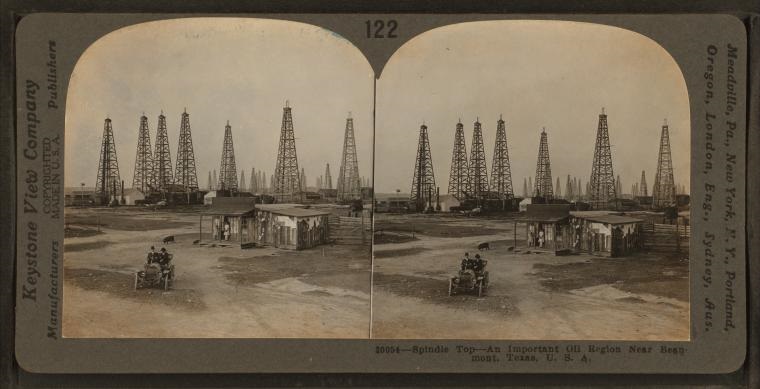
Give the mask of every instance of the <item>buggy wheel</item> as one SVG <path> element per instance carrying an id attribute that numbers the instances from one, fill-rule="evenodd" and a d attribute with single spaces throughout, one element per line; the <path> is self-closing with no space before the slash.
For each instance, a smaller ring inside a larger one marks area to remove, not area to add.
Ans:
<path id="1" fill-rule="evenodd" d="M 451 279 L 449 279 L 448 294 L 450 296 L 454 295 L 453 294 L 453 280 Z"/>
<path id="2" fill-rule="evenodd" d="M 139 278 L 138 273 L 135 273 L 134 278 L 134 290 L 137 290 L 138 288 Z"/>
<path id="3" fill-rule="evenodd" d="M 478 284 L 478 297 L 482 297 L 483 295 L 483 284 L 482 282 Z"/>

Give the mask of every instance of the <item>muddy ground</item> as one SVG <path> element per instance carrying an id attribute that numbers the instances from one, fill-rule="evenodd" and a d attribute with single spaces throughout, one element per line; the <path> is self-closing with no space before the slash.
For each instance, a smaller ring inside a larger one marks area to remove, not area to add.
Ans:
<path id="1" fill-rule="evenodd" d="M 292 251 L 269 248 L 242 249 L 238 247 L 204 246 L 193 243 L 199 236 L 197 213 L 190 209 L 174 211 L 124 207 L 119 209 L 96 208 L 66 208 L 67 231 L 64 248 L 64 287 L 63 332 L 66 337 L 196 337 L 204 338 L 239 337 L 365 338 L 369 335 L 371 250 L 368 246 L 326 245 L 304 251 Z M 141 269 L 149 246 L 165 247 L 173 254 L 177 277 L 174 287 L 168 291 L 149 288 L 134 290 L 134 273 Z M 175 243 L 162 244 L 162 239 L 170 235 L 175 237 Z M 210 231 L 210 220 L 204 220 L 204 230 Z"/>
<path id="2" fill-rule="evenodd" d="M 622 258 L 604 258 L 585 255 L 556 256 L 529 250 L 524 246 L 524 228 L 519 223 L 515 242 L 514 222 L 507 216 L 496 218 L 453 216 L 376 214 L 375 225 L 381 225 L 385 234 L 414 234 L 415 240 L 375 245 L 374 258 L 372 335 L 377 338 L 460 338 L 600 340 L 685 340 L 689 338 L 688 263 L 676 255 L 644 252 Z M 448 278 L 457 272 L 464 251 L 482 254 L 488 261 L 490 284 L 485 297 L 463 294 L 448 297 Z M 477 252 L 477 244 L 489 241 L 491 250 Z"/>

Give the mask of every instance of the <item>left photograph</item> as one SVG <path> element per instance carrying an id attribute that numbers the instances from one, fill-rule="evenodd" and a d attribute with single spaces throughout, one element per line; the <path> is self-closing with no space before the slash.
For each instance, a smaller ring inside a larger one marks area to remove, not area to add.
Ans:
<path id="1" fill-rule="evenodd" d="M 338 34 L 312 25 L 286 21 L 245 18 L 187 18 L 144 23 L 122 28 L 100 38 L 78 59 L 66 96 L 65 151 L 65 243 L 64 247 L 63 336 L 71 338 L 369 338 L 370 325 L 373 127 L 374 72 L 360 51 Z"/>

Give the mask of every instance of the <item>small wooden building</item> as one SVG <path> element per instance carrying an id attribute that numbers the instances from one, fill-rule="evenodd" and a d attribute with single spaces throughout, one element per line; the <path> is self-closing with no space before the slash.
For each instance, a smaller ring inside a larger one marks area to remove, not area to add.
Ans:
<path id="1" fill-rule="evenodd" d="M 569 204 L 527 204 L 526 214 L 520 219 L 525 223 L 526 227 L 527 244 L 530 249 L 551 251 L 555 253 L 564 252 L 572 249 L 572 229 L 569 224 L 570 208 Z"/>
<path id="2" fill-rule="evenodd" d="M 575 251 L 590 253 L 596 255 L 615 257 L 624 256 L 637 251 L 642 247 L 642 228 L 643 220 L 619 214 L 591 211 L 586 212 L 572 212 L 570 222 L 572 226 L 573 246 Z"/>
<path id="3" fill-rule="evenodd" d="M 211 240 L 216 243 L 220 243 L 239 244 L 241 248 L 252 247 L 255 240 L 254 229 L 255 203 L 254 198 L 248 197 L 213 197 L 211 207 L 207 210 L 201 213 L 200 220 L 200 228 L 199 232 L 202 240 L 203 232 L 203 220 L 204 216 L 211 216 Z"/>
<path id="4" fill-rule="evenodd" d="M 279 248 L 299 250 L 317 246 L 328 241 L 329 228 L 328 217 L 331 211 L 304 207 L 294 204 L 265 204 L 256 206 L 255 231 L 254 239 L 257 244 L 274 246 Z"/>

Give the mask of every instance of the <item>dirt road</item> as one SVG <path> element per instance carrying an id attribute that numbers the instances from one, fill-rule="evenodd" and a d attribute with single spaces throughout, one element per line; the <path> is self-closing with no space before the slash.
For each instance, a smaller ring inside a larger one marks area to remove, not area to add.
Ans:
<path id="1" fill-rule="evenodd" d="M 236 247 L 202 247 L 192 243 L 198 236 L 198 215 L 191 213 L 101 210 L 99 218 L 93 209 L 67 209 L 67 221 L 77 237 L 65 238 L 63 332 L 65 337 L 179 337 L 212 338 L 287 337 L 324 338 L 367 338 L 369 329 L 370 301 L 370 255 L 368 246 L 325 246 L 297 252 L 267 248 L 241 250 Z M 178 277 L 172 290 L 133 289 L 134 272 L 141 269 L 149 246 L 165 246 L 173 255 Z M 102 233 L 82 233 L 82 230 L 95 230 L 94 220 L 100 220 Z M 162 244 L 161 238 L 174 235 L 176 243 Z"/>
<path id="2" fill-rule="evenodd" d="M 560 256 L 526 251 L 518 228 L 518 247 L 514 248 L 513 223 L 490 219 L 444 217 L 434 220 L 430 217 L 378 215 L 375 222 L 391 234 L 396 230 L 408 235 L 411 225 L 415 225 L 415 240 L 375 245 L 372 336 L 376 338 L 439 338 L 555 340 L 687 340 L 689 336 L 688 263 L 679 259 L 645 253 L 618 259 L 592 257 L 587 255 Z M 464 252 L 477 253 L 477 244 L 490 241 L 492 250 L 480 252 L 489 262 L 490 286 L 485 297 L 465 295 L 447 296 L 448 277 L 456 272 Z M 469 232 L 463 237 L 453 237 L 456 230 Z M 476 235 L 482 226 L 486 234 Z"/>

